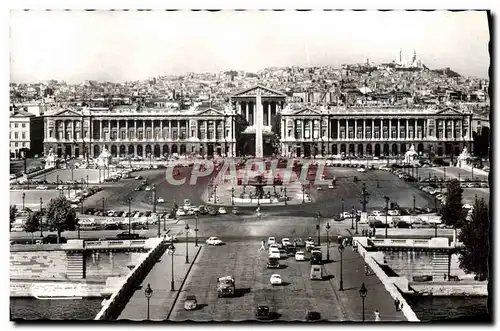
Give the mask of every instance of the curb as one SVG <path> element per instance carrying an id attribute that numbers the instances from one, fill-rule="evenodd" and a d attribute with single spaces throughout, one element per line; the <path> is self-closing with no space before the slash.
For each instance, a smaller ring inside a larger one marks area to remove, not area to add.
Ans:
<path id="1" fill-rule="evenodd" d="M 180 294 L 192 268 L 195 263 L 198 256 L 203 246 L 200 246 L 190 265 L 182 282 L 176 294 L 172 303 L 165 321 L 169 321 L 171 315 L 180 295 Z"/>

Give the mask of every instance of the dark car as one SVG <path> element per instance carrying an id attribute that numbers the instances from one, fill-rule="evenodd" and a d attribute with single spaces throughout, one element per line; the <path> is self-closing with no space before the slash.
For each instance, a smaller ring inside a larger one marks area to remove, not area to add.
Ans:
<path id="1" fill-rule="evenodd" d="M 320 321 L 321 319 L 321 314 L 318 312 L 314 311 L 310 311 L 306 313 L 306 317 L 305 320 L 309 322 L 316 321 Z"/>
<path id="2" fill-rule="evenodd" d="M 305 247 L 306 245 L 303 239 L 302 238 L 298 238 L 294 240 L 294 246 L 297 247 Z"/>
<path id="3" fill-rule="evenodd" d="M 57 244 L 57 235 L 52 235 L 52 234 L 44 237 L 42 241 L 43 244 Z M 62 244 L 67 243 L 67 239 L 64 237 L 60 237 L 59 239 L 59 243 Z"/>
<path id="4" fill-rule="evenodd" d="M 370 222 L 369 224 L 370 228 L 382 228 L 389 227 L 389 225 L 384 222 L 378 220 L 376 221 Z"/>
<path id="5" fill-rule="evenodd" d="M 280 268 L 279 259 L 275 258 L 269 258 L 267 264 L 267 268 L 270 269 L 276 268 Z"/>
<path id="6" fill-rule="evenodd" d="M 205 206 L 200 206 L 199 209 L 199 213 L 202 215 L 206 215 L 208 212 L 207 208 L 203 207 Z"/>
<path id="7" fill-rule="evenodd" d="M 135 239 L 139 239 L 139 234 L 135 233 L 130 233 L 130 234 L 127 232 L 122 232 L 116 236 L 117 238 L 122 240 Z"/>
<path id="8" fill-rule="evenodd" d="M 209 215 L 214 216 L 218 214 L 218 211 L 215 209 L 209 209 Z"/>
<path id="9" fill-rule="evenodd" d="M 256 311 L 256 318 L 259 320 L 266 320 L 271 318 L 271 314 L 268 306 L 260 305 L 258 305 Z"/>
<path id="10" fill-rule="evenodd" d="M 397 223 L 396 227 L 399 228 L 410 228 L 411 226 L 411 224 L 403 221 L 401 221 Z"/>
<path id="11" fill-rule="evenodd" d="M 118 224 L 106 224 L 105 226 L 105 230 L 120 230 L 120 228 Z"/>
<path id="12" fill-rule="evenodd" d="M 293 257 L 295 255 L 296 251 L 296 247 L 289 245 L 287 245 L 285 249 L 286 249 L 286 252 L 289 257 L 291 256 Z"/>

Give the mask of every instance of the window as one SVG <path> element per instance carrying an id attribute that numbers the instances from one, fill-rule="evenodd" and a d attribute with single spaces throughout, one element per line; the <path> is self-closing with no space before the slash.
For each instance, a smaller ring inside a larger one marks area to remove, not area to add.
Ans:
<path id="1" fill-rule="evenodd" d="M 22 128 L 25 128 L 26 126 L 26 124 L 24 123 L 22 123 Z"/>
<path id="2" fill-rule="evenodd" d="M 51 128 L 49 131 L 49 138 L 53 138 L 54 134 L 53 130 Z"/>
<path id="3" fill-rule="evenodd" d="M 291 137 L 292 135 L 292 129 L 288 129 L 288 135 L 286 136 Z"/>
<path id="4" fill-rule="evenodd" d="M 26 145 L 26 143 L 24 141 L 22 144 L 22 147 L 25 147 Z"/>
<path id="5" fill-rule="evenodd" d="M 230 131 L 228 128 L 226 131 L 226 137 L 229 137 L 230 135 Z"/>
<path id="6" fill-rule="evenodd" d="M 87 137 L 88 136 L 88 132 L 86 129 L 84 132 L 84 137 Z"/>
<path id="7" fill-rule="evenodd" d="M 18 123 L 15 123 L 14 127 L 17 128 L 18 128 Z"/>
<path id="8" fill-rule="evenodd" d="M 121 131 L 120 135 L 120 139 L 123 140 L 127 139 L 126 138 L 126 131 Z"/>
<path id="9" fill-rule="evenodd" d="M 16 141 L 15 143 L 15 147 L 18 147 L 18 143 Z"/>
<path id="10" fill-rule="evenodd" d="M 22 138 L 23 140 L 26 139 L 26 133 L 24 132 L 22 132 Z"/>
<path id="11" fill-rule="evenodd" d="M 195 137 L 195 129 L 191 129 L 191 137 Z"/>
<path id="12" fill-rule="evenodd" d="M 16 141 L 18 138 L 18 132 L 14 132 L 16 133 L 14 134 Z"/>

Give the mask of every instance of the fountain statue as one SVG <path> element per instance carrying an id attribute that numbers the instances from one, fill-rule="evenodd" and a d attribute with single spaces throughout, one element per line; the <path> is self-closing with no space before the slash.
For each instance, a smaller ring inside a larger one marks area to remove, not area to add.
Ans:
<path id="1" fill-rule="evenodd" d="M 56 167 L 56 157 L 53 151 L 53 148 L 50 148 L 47 156 L 45 159 L 45 169 L 52 168 Z"/>
<path id="2" fill-rule="evenodd" d="M 414 145 L 412 144 L 409 150 L 405 153 L 404 158 L 404 162 L 408 164 L 414 162 L 418 155 L 418 154 L 415 150 Z"/>
<path id="3" fill-rule="evenodd" d="M 101 167 L 108 167 L 110 163 L 111 159 L 111 155 L 107 149 L 108 148 L 104 147 L 101 153 L 98 157 L 97 161 L 97 165 Z"/>
<path id="4" fill-rule="evenodd" d="M 470 155 L 466 147 L 465 146 L 462 152 L 457 158 L 457 167 L 461 167 L 462 165 L 466 165 L 468 162 L 470 158 Z"/>

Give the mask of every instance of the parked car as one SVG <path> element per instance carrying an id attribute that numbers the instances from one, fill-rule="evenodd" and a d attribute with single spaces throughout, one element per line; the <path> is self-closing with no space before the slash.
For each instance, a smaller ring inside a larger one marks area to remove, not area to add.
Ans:
<path id="1" fill-rule="evenodd" d="M 207 239 L 206 242 L 209 245 L 222 245 L 223 243 L 219 238 L 215 237 L 211 237 Z"/>
<path id="2" fill-rule="evenodd" d="M 116 237 L 121 240 L 130 240 L 139 239 L 139 234 L 135 233 L 129 233 L 128 231 L 124 231 L 126 232 L 119 233 Z"/>
<path id="3" fill-rule="evenodd" d="M 288 238 L 283 238 L 282 241 L 282 245 L 285 246 L 291 245 L 290 239 Z"/>
<path id="4" fill-rule="evenodd" d="M 261 320 L 266 320 L 271 319 L 271 314 L 268 306 L 263 305 L 259 305 L 256 309 L 256 313 L 255 315 L 256 319 Z"/>
<path id="5" fill-rule="evenodd" d="M 220 207 L 218 211 L 219 214 L 226 214 L 227 212 L 225 208 L 224 207 Z"/>
<path id="6" fill-rule="evenodd" d="M 306 249 L 308 247 L 314 247 L 315 243 L 313 239 L 310 236 L 309 238 L 305 240 L 305 245 Z"/>
<path id="7" fill-rule="evenodd" d="M 269 237 L 267 243 L 269 245 L 276 244 L 276 238 L 274 237 Z"/>
<path id="8" fill-rule="evenodd" d="M 46 190 L 49 188 L 46 186 L 37 186 L 36 189 L 39 190 Z"/>
<path id="9" fill-rule="evenodd" d="M 163 203 L 166 201 L 161 197 L 160 196 L 157 200 L 157 203 Z"/>
<path id="10" fill-rule="evenodd" d="M 342 212 L 344 213 L 340 213 L 340 217 L 343 218 L 352 218 L 352 215 L 348 212 Z"/>
<path id="11" fill-rule="evenodd" d="M 57 235 L 53 234 L 51 234 L 46 236 L 42 239 L 42 243 L 45 244 L 57 244 Z M 67 241 L 68 240 L 64 237 L 60 237 L 59 239 L 59 243 L 62 244 L 66 243 Z"/>
<path id="12" fill-rule="evenodd" d="M 268 269 L 279 268 L 280 268 L 279 259 L 275 258 L 269 258 L 267 263 L 266 266 Z"/>
<path id="13" fill-rule="evenodd" d="M 176 213 L 177 218 L 178 217 L 182 216 L 186 216 L 186 212 L 182 209 L 178 209 Z"/>
<path id="14" fill-rule="evenodd" d="M 272 276 L 271 274 L 270 281 L 271 285 L 281 285 L 282 283 L 282 279 L 281 275 L 277 274 L 273 274 Z"/>

